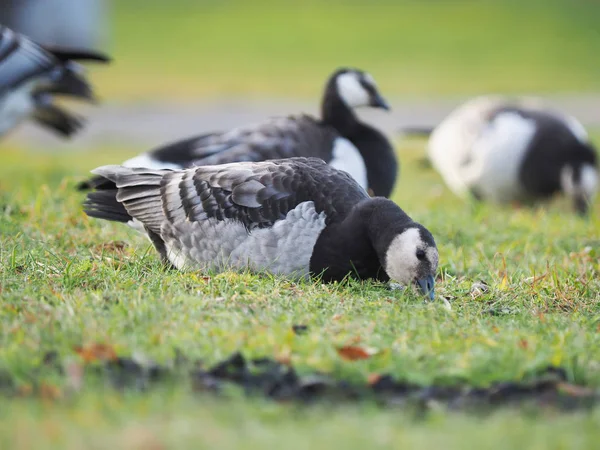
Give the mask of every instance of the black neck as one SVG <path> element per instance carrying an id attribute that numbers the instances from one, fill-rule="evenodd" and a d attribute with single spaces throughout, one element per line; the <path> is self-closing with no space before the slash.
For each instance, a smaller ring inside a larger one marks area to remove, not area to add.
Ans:
<path id="1" fill-rule="evenodd" d="M 322 122 L 336 129 L 339 134 L 351 141 L 361 154 L 367 169 L 367 176 L 368 184 L 374 195 L 379 196 L 389 197 L 392 192 L 396 179 L 398 166 L 393 147 L 385 136 L 374 128 L 360 121 L 352 109 L 347 106 L 339 96 L 334 85 L 330 83 L 326 88 L 321 107 Z"/>
<path id="2" fill-rule="evenodd" d="M 362 279 L 372 278 L 382 281 L 390 280 L 383 267 L 386 251 L 393 238 L 401 231 L 414 223 L 398 206 L 388 199 L 379 198 L 365 200 L 355 206 L 350 213 L 342 222 L 331 224 L 322 232 L 315 245 L 310 263 L 310 270 L 313 275 L 322 275 L 324 281 L 340 281 L 349 274 L 354 277 Z"/>
<path id="3" fill-rule="evenodd" d="M 348 137 L 352 134 L 356 126 L 359 122 L 353 111 L 345 103 L 339 96 L 334 86 L 328 86 L 324 95 L 321 107 L 321 114 L 322 122 L 336 129 L 340 135 Z"/>
<path id="4" fill-rule="evenodd" d="M 367 171 L 367 179 L 369 187 L 375 196 L 389 197 L 393 191 L 398 171 L 398 164 L 393 146 L 383 134 L 374 128 L 362 123 L 358 123 L 356 127 L 356 131 L 349 139 L 359 151 L 364 161 Z"/>

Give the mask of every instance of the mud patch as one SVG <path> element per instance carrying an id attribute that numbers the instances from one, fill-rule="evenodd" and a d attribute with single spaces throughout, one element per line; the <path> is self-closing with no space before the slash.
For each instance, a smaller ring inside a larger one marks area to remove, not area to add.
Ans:
<path id="1" fill-rule="evenodd" d="M 551 408 L 565 411 L 590 408 L 598 404 L 599 392 L 584 386 L 569 383 L 566 370 L 559 367 L 547 367 L 526 377 L 524 381 L 498 381 L 487 387 L 475 387 L 467 384 L 423 386 L 396 379 L 391 374 L 373 375 L 364 383 L 349 382 L 325 373 L 299 374 L 295 368 L 270 358 L 247 359 L 240 353 L 236 353 L 210 368 L 204 368 L 201 362 L 191 362 L 179 353 L 171 365 L 162 365 L 121 357 L 107 359 L 82 367 L 83 386 L 90 384 L 92 379 L 98 378 L 104 383 L 118 390 L 133 390 L 142 392 L 165 383 L 180 383 L 185 379 L 193 392 L 221 395 L 232 386 L 238 386 L 246 395 L 264 397 L 275 401 L 307 403 L 322 402 L 331 403 L 369 401 L 384 406 L 416 407 L 419 412 L 442 406 L 450 410 L 493 410 L 500 407 L 534 407 Z M 48 385 L 33 380 L 27 389 L 20 388 L 7 371 L 0 371 L 0 394 L 9 395 L 42 395 Z M 43 363 L 32 378 L 38 378 L 42 371 L 52 371 L 65 377 L 65 386 L 70 385 L 68 378 L 71 370 L 64 370 L 55 352 L 49 352 L 42 359 Z"/>

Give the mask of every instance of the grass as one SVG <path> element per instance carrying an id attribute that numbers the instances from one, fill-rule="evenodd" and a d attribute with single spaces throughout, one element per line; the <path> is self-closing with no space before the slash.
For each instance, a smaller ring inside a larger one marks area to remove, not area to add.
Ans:
<path id="1" fill-rule="evenodd" d="M 346 65 L 361 67 L 373 73 L 387 96 L 468 95 L 486 92 L 545 93 L 599 91 L 600 39 L 596 19 L 600 13 L 600 4 L 583 0 L 483 1 L 467 0 L 450 2 L 405 0 L 401 1 L 381 0 L 367 3 L 351 0 L 289 2 L 285 1 L 253 0 L 208 1 L 174 0 L 167 3 L 145 0 L 114 2 L 110 17 L 110 52 L 114 57 L 114 65 L 94 70 L 99 91 L 106 99 L 145 101 L 152 98 L 187 101 L 205 97 L 318 97 L 326 78 L 336 67 Z"/>
<path id="2" fill-rule="evenodd" d="M 17 379 L 23 396 L 11 399 L 0 397 L 0 447 L 5 448 L 259 448 L 285 445 L 290 448 L 372 447 L 447 448 L 593 448 L 600 437 L 597 411 L 564 415 L 548 412 L 500 411 L 482 419 L 438 410 L 419 421 L 399 409 L 383 410 L 371 404 L 302 408 L 255 399 L 218 399 L 202 394 L 191 395 L 186 384 L 167 386 L 146 395 L 134 392 L 119 393 L 90 381 L 79 394 L 71 397 L 65 378 L 39 368 L 45 351 L 56 350 L 66 362 L 81 363 L 75 347 L 103 341 L 123 356 L 139 353 L 165 364 L 173 359 L 177 350 L 211 364 L 240 349 L 246 356 L 288 358 L 301 372 L 322 370 L 348 380 L 364 381 L 372 374 L 385 372 L 417 383 L 454 383 L 461 380 L 482 387 L 496 380 L 520 379 L 534 369 L 553 364 L 566 368 L 570 381 L 600 388 L 599 360 L 600 342 L 600 271 L 599 200 L 589 221 L 571 214 L 568 203 L 560 199 L 536 209 L 518 209 L 466 204 L 452 196 L 435 173 L 420 166 L 421 144 L 409 140 L 401 145 L 402 174 L 393 199 L 433 232 L 441 252 L 438 293 L 451 299 L 452 309 L 373 283 L 352 282 L 340 284 L 296 283 L 268 276 L 227 273 L 209 276 L 164 272 L 148 242 L 125 227 L 88 219 L 80 210 L 81 196 L 72 188 L 93 167 L 126 158 L 117 147 L 81 153 L 50 153 L 32 149 L 3 149 L 0 177 L 0 366 Z M 353 342 L 379 350 L 377 354 L 364 361 L 341 360 L 335 347 Z M 28 395 L 32 381 L 43 383 L 52 395 Z M 488 293 L 470 293 L 471 286 L 480 279 L 491 287 Z M 290 330 L 293 324 L 307 324 L 309 332 L 298 337 Z"/>

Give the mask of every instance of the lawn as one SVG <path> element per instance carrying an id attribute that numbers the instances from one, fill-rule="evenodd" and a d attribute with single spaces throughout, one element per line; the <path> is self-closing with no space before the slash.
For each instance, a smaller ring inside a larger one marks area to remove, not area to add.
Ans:
<path id="1" fill-rule="evenodd" d="M 103 376 L 80 376 L 80 370 L 99 364 L 101 343 L 106 353 L 152 360 L 170 366 L 179 354 L 210 366 L 238 351 L 248 358 L 270 357 L 294 366 L 301 375 L 319 371 L 341 380 L 363 384 L 383 373 L 417 384 L 487 386 L 498 381 L 519 381 L 550 365 L 564 368 L 569 383 L 600 389 L 600 235 L 600 200 L 587 221 L 572 214 L 566 201 L 559 199 L 535 210 L 464 204 L 445 189 L 438 175 L 421 164 L 422 143 L 410 140 L 398 146 L 403 169 L 393 199 L 434 233 L 441 254 L 437 293 L 449 300 L 451 311 L 439 299 L 431 304 L 414 295 L 373 283 L 348 282 L 343 284 L 295 283 L 283 279 L 245 274 L 185 274 L 164 271 L 148 242 L 127 228 L 90 219 L 81 212 L 82 195 L 73 189 L 91 168 L 125 158 L 121 148 L 105 148 L 66 154 L 26 148 L 3 148 L 0 169 L 0 390 L 7 389 L 4 377 L 12 378 L 10 393 L 0 394 L 0 448 L 70 448 L 158 449 L 167 448 L 333 448 L 397 447 L 430 449 L 595 448 L 600 437 L 600 409 L 561 413 L 552 408 L 500 408 L 485 415 L 448 411 L 441 405 L 431 405 L 424 415 L 409 407 L 381 407 L 370 400 L 309 406 L 245 396 L 235 387 L 222 396 L 194 391 L 177 364 L 172 370 L 181 376 L 142 392 L 131 387 L 122 391 L 112 388 Z M 342 358 L 337 348 L 349 345 L 374 350 L 369 358 L 355 361 Z M 65 375 L 46 360 L 53 351 Z M 306 333 L 294 334 L 293 325 L 306 325 Z M 472 289 L 483 281 L 489 290 Z"/>
<path id="2" fill-rule="evenodd" d="M 600 59 L 600 34 L 596 19 L 600 16 L 600 3 L 585 0 L 477 1 L 473 0 L 453 1 L 381 0 L 362 2 L 357 0 L 305 1 L 233 0 L 174 0 L 169 1 L 129 0 L 112 3 L 108 50 L 114 57 L 114 65 L 94 70 L 99 92 L 112 101 L 160 99 L 187 101 L 209 96 L 230 98 L 276 96 L 292 98 L 318 97 L 327 76 L 338 66 L 348 65 L 363 68 L 373 73 L 388 96 L 408 96 L 471 95 L 489 91 L 519 93 L 587 92 L 600 90 Z"/>

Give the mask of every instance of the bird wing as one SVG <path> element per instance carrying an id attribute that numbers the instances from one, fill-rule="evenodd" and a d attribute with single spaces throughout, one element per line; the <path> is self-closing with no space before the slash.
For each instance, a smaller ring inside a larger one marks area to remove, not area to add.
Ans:
<path id="1" fill-rule="evenodd" d="M 105 166 L 92 171 L 114 182 L 117 188 L 116 201 L 122 204 L 131 217 L 140 221 L 150 230 L 158 234 L 164 222 L 177 223 L 184 221 L 197 222 L 212 218 L 219 220 L 233 220 L 241 222 L 249 230 L 271 226 L 275 221 L 285 218 L 288 212 L 304 201 L 312 201 L 317 212 L 325 212 L 327 222 L 346 215 L 357 202 L 370 197 L 347 173 L 336 170 L 318 158 L 293 158 L 272 161 L 235 163 L 215 166 L 203 166 L 181 170 L 155 170 L 117 166 Z M 91 192 L 88 196 L 85 206 L 87 215 L 110 220 L 96 192 Z"/>
<path id="2" fill-rule="evenodd" d="M 335 130 L 306 115 L 273 118 L 261 123 L 237 128 L 221 133 L 211 133 L 177 142 L 167 146 L 149 152 L 150 157 L 163 162 L 179 164 L 183 167 L 220 164 L 247 161 L 262 161 L 272 159 L 296 157 L 318 157 L 327 162 L 331 161 L 333 142 L 339 136 Z"/>
<path id="3" fill-rule="evenodd" d="M 50 53 L 45 51 L 39 46 L 23 36 L 14 32 L 8 28 L 4 27 L 0 27 L 0 93 L 13 88 L 29 78 L 42 74 L 49 71 L 59 63 Z"/>

